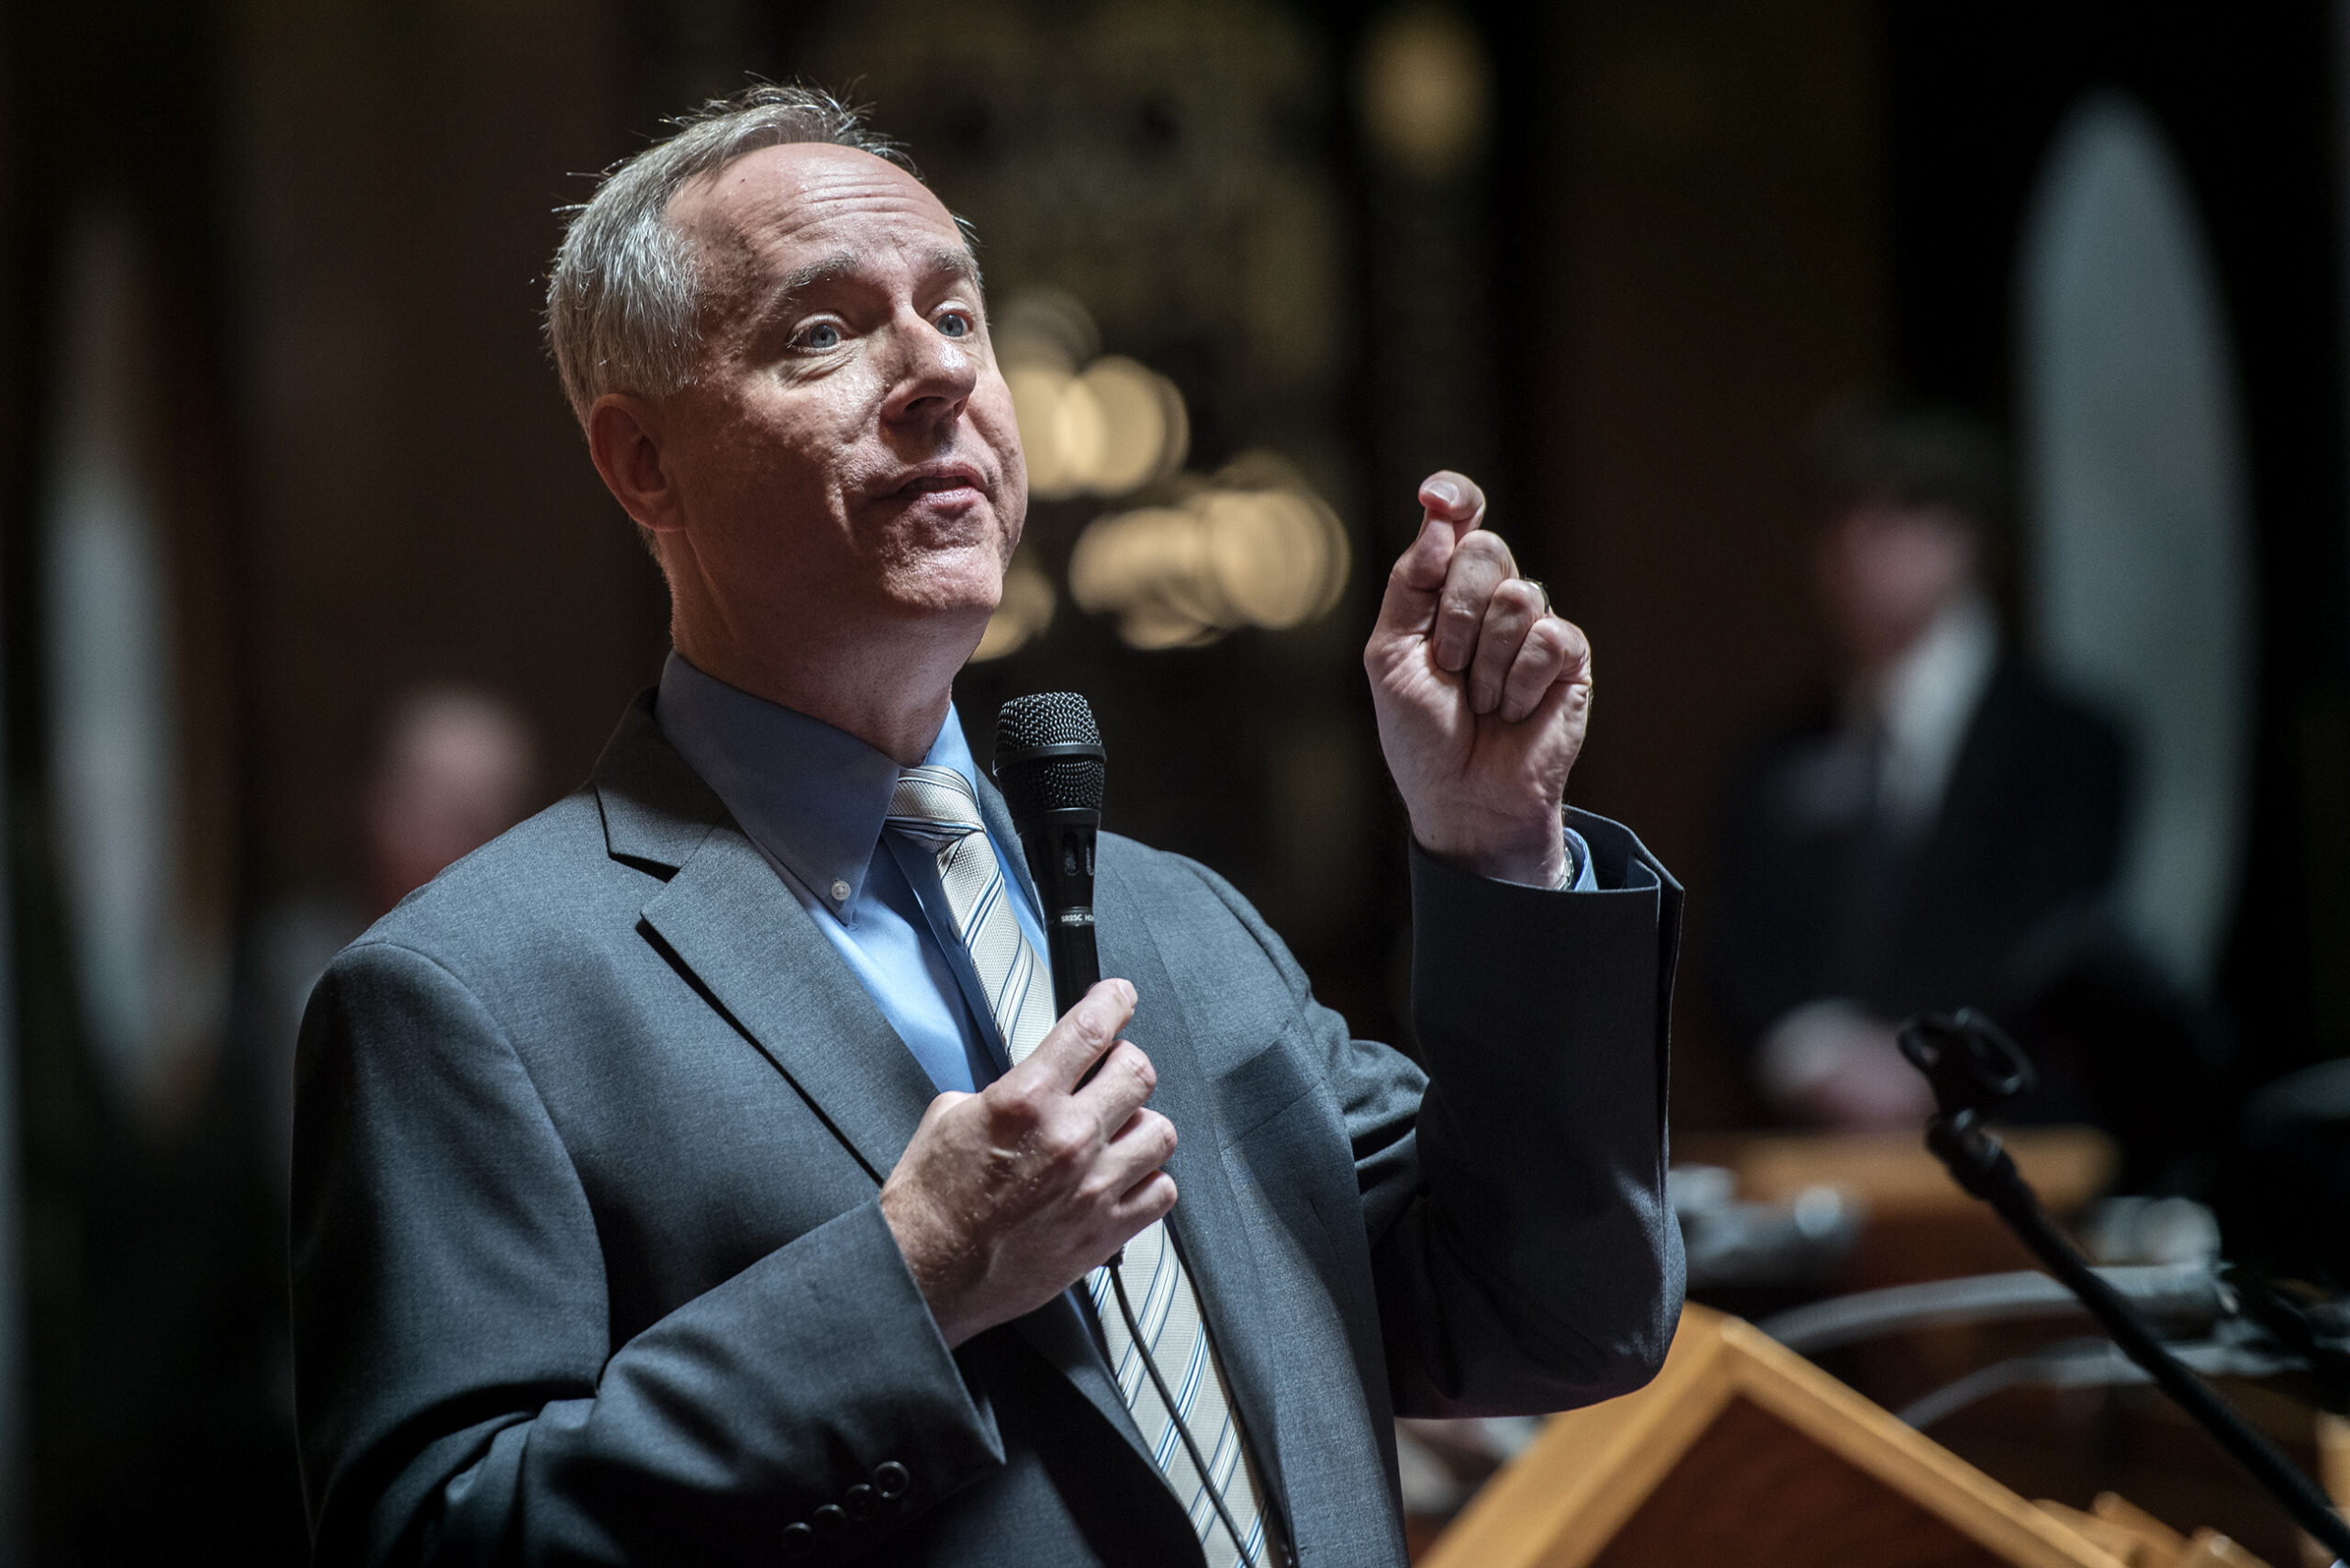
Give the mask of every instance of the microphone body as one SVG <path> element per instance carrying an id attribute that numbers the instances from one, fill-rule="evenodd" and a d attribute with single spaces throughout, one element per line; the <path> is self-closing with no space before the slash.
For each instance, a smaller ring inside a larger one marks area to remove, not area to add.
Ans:
<path id="1" fill-rule="evenodd" d="M 992 771 L 1011 812 L 1042 906 L 1058 1015 L 1065 1014 L 1101 978 L 1093 914 L 1094 863 L 1107 760 L 1092 712 L 1083 698 L 1071 693 L 1044 693 L 1011 700 L 1000 711 Z"/>

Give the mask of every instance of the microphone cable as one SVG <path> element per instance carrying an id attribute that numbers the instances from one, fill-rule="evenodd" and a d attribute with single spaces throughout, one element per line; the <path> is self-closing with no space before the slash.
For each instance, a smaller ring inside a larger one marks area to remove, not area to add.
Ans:
<path id="1" fill-rule="evenodd" d="M 1192 1462 L 1215 1514 L 1234 1543 L 1241 1568 L 1255 1568 L 1256 1560 L 1237 1529 L 1227 1506 L 1150 1350 L 1130 1302 L 1122 1274 L 1123 1247 L 1105 1264 L 1121 1316 L 1150 1381 L 1174 1425 L 1183 1447 Z"/>

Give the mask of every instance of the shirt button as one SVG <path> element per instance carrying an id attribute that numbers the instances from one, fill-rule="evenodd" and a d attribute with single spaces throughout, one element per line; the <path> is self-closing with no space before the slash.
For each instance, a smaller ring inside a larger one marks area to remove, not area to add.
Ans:
<path id="1" fill-rule="evenodd" d="M 802 1555 L 813 1547 L 816 1534 L 808 1523 L 795 1522 L 786 1527 L 781 1533 L 781 1544 L 786 1554 L 792 1556 Z"/>
<path id="2" fill-rule="evenodd" d="M 849 1521 L 845 1511 L 837 1505 L 826 1504 L 812 1511 L 809 1521 L 817 1536 L 828 1539 L 837 1537 L 846 1529 Z"/>
<path id="3" fill-rule="evenodd" d="M 873 1486 L 864 1484 L 857 1484 L 847 1488 L 843 1498 L 843 1505 L 851 1520 L 863 1521 L 872 1519 L 879 1511 L 880 1500 Z"/>
<path id="4" fill-rule="evenodd" d="M 850 897 L 853 890 L 849 883 L 842 879 L 835 879 L 831 886 L 831 895 L 835 902 L 845 902 Z"/>
<path id="5" fill-rule="evenodd" d="M 872 1482 L 876 1491 L 882 1499 L 893 1500 L 904 1495 L 910 1485 L 910 1474 L 906 1466 L 897 1462 L 886 1462 L 876 1467 Z"/>

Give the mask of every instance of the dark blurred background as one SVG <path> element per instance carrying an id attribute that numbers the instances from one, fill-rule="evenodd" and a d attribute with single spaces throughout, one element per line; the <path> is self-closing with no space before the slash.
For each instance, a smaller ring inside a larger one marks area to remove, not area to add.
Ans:
<path id="1" fill-rule="evenodd" d="M 1970 411 L 2016 447 L 2016 503 L 1983 557 L 2003 637 L 2124 737 L 2135 782 L 2109 910 L 2149 981 L 2127 993 L 2198 1044 L 2210 1125 L 2124 1150 L 2126 1170 L 2216 1205 L 2228 1230 L 2314 1277 L 2232 1117 L 2250 1092 L 2350 1053 L 2350 588 L 2343 372 L 2350 7 L 1844 0 L 1608 0 L 1362 8 L 1295 0 L 15 0 L 0 12 L 0 678 L 6 688 L 0 1114 L 0 1561 L 110 1563 L 169 1552 L 295 1562 L 307 1548 L 292 1453 L 282 1252 L 286 1062 L 302 993 L 328 953 L 448 857 L 575 785 L 666 648 L 662 585 L 590 467 L 542 347 L 537 319 L 563 208 L 677 111 L 756 78 L 816 81 L 864 101 L 977 233 L 1000 328 L 1024 333 L 1023 431 L 1088 452 L 1033 510 L 1016 599 L 957 695 L 981 756 L 1002 698 L 1062 686 L 1091 696 L 1113 758 L 1110 825 L 1210 861 L 1256 900 L 1360 1035 L 1404 1043 L 1403 820 L 1380 766 L 1358 654 L 1386 566 L 1415 527 L 1414 484 L 1437 465 L 1475 475 L 1523 565 L 1593 636 L 1601 696 L 1572 800 L 1629 823 L 1692 890 L 1672 1078 L 1676 1133 L 1784 1118 L 1751 1080 L 1739 1028 L 1710 1000 L 1726 795 L 1745 749 L 1829 686 L 1836 657 L 1813 581 L 1822 501 L 1805 467 L 1823 416 L 1890 398 Z M 1090 420 L 1137 386 L 1160 387 L 1157 446 L 1117 473 Z M 1258 553 L 1216 579 L 1216 550 L 1238 538 Z"/>

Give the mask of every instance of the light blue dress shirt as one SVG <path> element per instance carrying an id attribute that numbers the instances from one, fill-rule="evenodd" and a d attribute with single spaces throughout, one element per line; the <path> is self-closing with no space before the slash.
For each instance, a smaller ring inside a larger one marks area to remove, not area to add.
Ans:
<path id="1" fill-rule="evenodd" d="M 1006 1070 L 1004 1046 L 948 911 L 931 853 L 882 827 L 900 769 L 892 758 L 829 724 L 742 691 L 703 673 L 673 650 L 666 663 L 656 699 L 655 719 L 672 745 L 711 787 L 847 964 L 938 1089 L 970 1092 Z M 1022 849 L 991 834 L 1023 931 L 1040 957 L 1046 951 L 1039 913 L 1017 874 Z M 952 707 L 923 764 L 954 769 L 977 788 L 979 774 Z"/>
<path id="2" fill-rule="evenodd" d="M 938 1089 L 970 1092 L 1005 1070 L 1009 1062 L 999 1029 L 954 924 L 931 853 L 901 835 L 882 832 L 900 766 L 871 745 L 821 721 L 748 694 L 703 673 L 674 650 L 666 660 L 655 713 L 663 734 L 715 793 L 844 959 Z M 1042 961 L 1046 951 L 1039 910 L 1018 874 L 1022 847 L 990 832 L 1022 928 Z M 952 706 L 923 763 L 954 769 L 977 788 L 979 773 Z M 1572 891 L 1597 887 L 1587 846 L 1571 829 L 1566 835 L 1576 868 Z"/>

